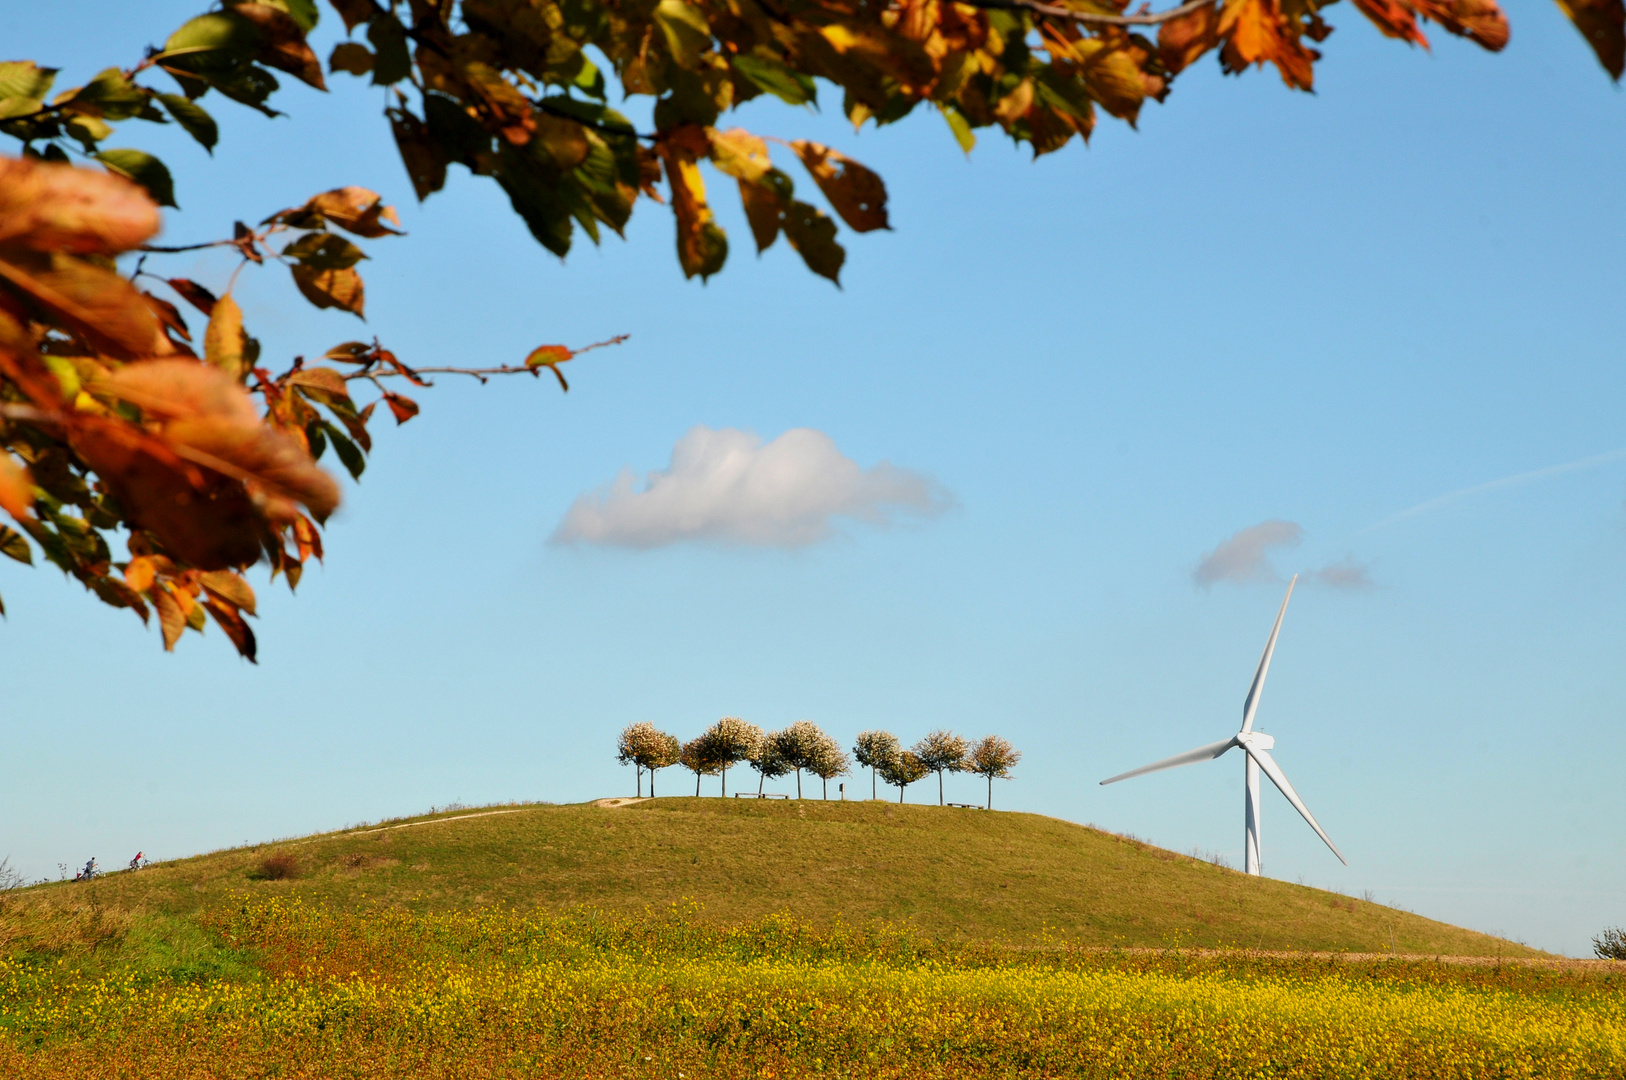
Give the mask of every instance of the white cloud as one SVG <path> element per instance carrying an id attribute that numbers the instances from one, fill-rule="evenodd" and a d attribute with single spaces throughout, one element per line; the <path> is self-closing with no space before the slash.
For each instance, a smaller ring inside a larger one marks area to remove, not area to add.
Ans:
<path id="1" fill-rule="evenodd" d="M 1240 530 L 1203 556 L 1192 576 L 1198 585 L 1207 587 L 1219 582 L 1279 582 L 1283 577 L 1270 561 L 1270 550 L 1280 547 L 1295 547 L 1302 542 L 1303 528 L 1292 521 L 1273 519 Z M 1352 554 L 1314 571 L 1302 571 L 1303 575 L 1321 584 L 1336 588 L 1363 589 L 1374 585 L 1367 566 L 1357 561 Z"/>
<path id="2" fill-rule="evenodd" d="M 1273 519 L 1240 530 L 1203 556 L 1193 574 L 1196 583 L 1205 587 L 1221 581 L 1245 582 L 1278 580 L 1280 576 L 1269 561 L 1268 554 L 1271 548 L 1282 546 L 1296 546 L 1302 541 L 1302 527 L 1293 522 Z"/>
<path id="3" fill-rule="evenodd" d="M 753 546 L 800 547 L 820 541 L 834 533 L 833 518 L 842 517 L 884 526 L 900 518 L 932 516 L 952 506 L 952 497 L 929 476 L 883 462 L 866 470 L 840 452 L 829 436 L 809 428 L 792 429 L 766 444 L 753 433 L 731 428 L 717 429 L 697 425 L 676 442 L 669 467 L 648 474 L 641 486 L 629 468 L 602 489 L 578 497 L 553 533 L 554 543 L 585 543 L 646 549 L 687 541 L 709 541 Z"/>

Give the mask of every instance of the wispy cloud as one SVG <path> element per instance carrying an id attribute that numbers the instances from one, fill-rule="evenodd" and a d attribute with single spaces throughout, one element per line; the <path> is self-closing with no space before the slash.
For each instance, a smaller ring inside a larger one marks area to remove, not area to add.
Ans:
<path id="1" fill-rule="evenodd" d="M 1283 576 L 1270 560 L 1274 549 L 1296 547 L 1302 542 L 1304 531 L 1296 522 L 1273 519 L 1240 530 L 1204 555 L 1193 572 L 1194 582 L 1205 588 L 1220 582 L 1246 583 L 1281 581 Z M 1368 566 L 1357 561 L 1352 555 L 1315 570 L 1302 572 L 1306 577 L 1326 586 L 1345 589 L 1364 589 L 1373 585 Z"/>
<path id="2" fill-rule="evenodd" d="M 1313 572 L 1312 576 L 1315 581 L 1330 587 L 1355 590 L 1370 588 L 1375 584 L 1370 574 L 1369 567 L 1359 562 L 1351 555 Z"/>
<path id="3" fill-rule="evenodd" d="M 1616 450 L 1553 466 L 1521 472 L 1440 495 L 1393 514 L 1367 527 L 1366 531 L 1379 528 L 1422 514 L 1467 497 L 1499 489 L 1523 485 L 1566 473 L 1582 470 L 1626 458 L 1626 447 Z"/>
<path id="4" fill-rule="evenodd" d="M 552 541 L 648 549 L 688 541 L 791 548 L 809 545 L 834 534 L 836 517 L 884 526 L 903 518 L 924 518 L 951 507 L 953 497 L 930 476 L 883 462 L 866 470 L 841 452 L 827 434 L 808 428 L 793 429 L 766 443 L 750 431 L 696 427 L 676 441 L 668 468 L 648 473 L 641 485 L 630 468 L 605 487 L 577 498 L 553 534 Z"/>
<path id="5" fill-rule="evenodd" d="M 1303 529 L 1297 523 L 1273 519 L 1240 530 L 1203 556 L 1193 573 L 1194 581 L 1205 588 L 1221 581 L 1244 582 L 1279 580 L 1280 576 L 1270 562 L 1269 553 L 1273 548 L 1296 546 L 1302 541 Z"/>

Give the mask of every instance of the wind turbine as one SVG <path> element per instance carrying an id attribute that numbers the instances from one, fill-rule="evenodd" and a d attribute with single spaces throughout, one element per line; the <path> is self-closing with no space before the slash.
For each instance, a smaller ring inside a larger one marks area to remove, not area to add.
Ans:
<path id="1" fill-rule="evenodd" d="M 1243 748 L 1245 759 L 1245 873 L 1260 875 L 1260 822 L 1261 800 L 1260 771 L 1264 772 L 1344 865 L 1347 861 L 1316 820 L 1268 752 L 1276 744 L 1273 736 L 1253 730 L 1255 716 L 1277 638 L 1296 580 L 1296 574 L 1290 582 L 1244 704 L 1242 727 L 1235 736 L 1102 780 L 1103 785 L 1179 766 L 1218 758 L 1234 747 Z"/>

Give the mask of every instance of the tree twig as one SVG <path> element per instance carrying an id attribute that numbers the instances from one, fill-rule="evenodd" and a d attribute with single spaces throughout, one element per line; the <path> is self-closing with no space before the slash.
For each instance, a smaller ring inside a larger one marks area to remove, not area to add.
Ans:
<path id="1" fill-rule="evenodd" d="M 1034 0 L 955 0 L 955 2 L 980 9 L 1029 11 L 1050 17 L 1091 25 L 1124 26 L 1152 26 L 1159 25 L 1214 4 L 1217 0 L 1188 0 L 1176 7 L 1163 11 L 1129 15 L 1106 14 L 1080 10 Z"/>

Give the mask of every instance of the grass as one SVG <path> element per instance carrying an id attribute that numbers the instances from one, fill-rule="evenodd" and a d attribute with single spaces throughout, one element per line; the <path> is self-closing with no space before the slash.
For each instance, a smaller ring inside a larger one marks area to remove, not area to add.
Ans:
<path id="1" fill-rule="evenodd" d="M 1098 830 L 1028 813 L 987 813 L 892 803 L 664 798 L 619 807 L 531 805 L 425 816 L 372 828 L 226 851 L 108 876 L 93 883 L 40 885 L 13 895 L 12 907 L 41 911 L 41 928 L 79 926 L 89 943 L 113 911 L 182 924 L 237 897 L 301 899 L 343 911 L 375 903 L 424 914 L 498 907 L 561 912 L 583 905 L 623 914 L 693 901 L 707 920 L 738 924 L 786 911 L 821 927 L 881 920 L 905 924 L 926 935 L 969 941 L 1031 942 L 1044 937 L 1083 947 L 1197 947 L 1521 957 L 1542 955 L 1521 945 L 1338 894 L 1244 874 Z M 11 946 L 26 953 L 37 947 L 18 921 Z"/>

